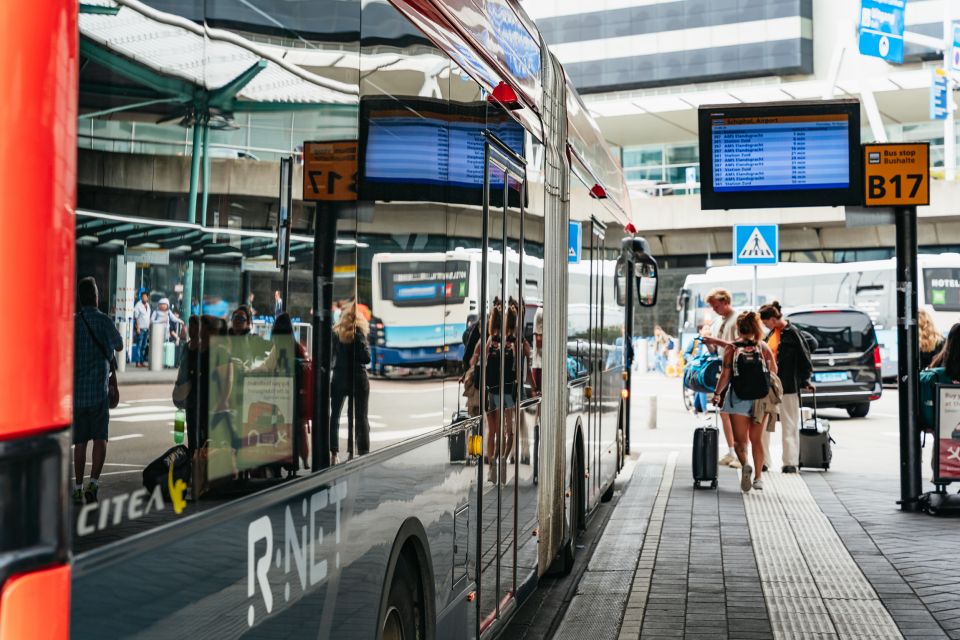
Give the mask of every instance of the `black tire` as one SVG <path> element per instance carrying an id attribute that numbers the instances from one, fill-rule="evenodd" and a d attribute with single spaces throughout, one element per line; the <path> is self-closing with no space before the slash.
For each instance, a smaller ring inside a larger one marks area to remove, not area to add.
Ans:
<path id="1" fill-rule="evenodd" d="M 848 406 L 846 408 L 848 415 L 852 418 L 862 418 L 868 415 L 870 408 L 870 403 L 866 402 Z"/>
<path id="2" fill-rule="evenodd" d="M 710 485 L 711 489 L 717 489 L 718 485 L 718 481 L 717 480 L 713 480 Z"/>
<path id="3" fill-rule="evenodd" d="M 694 481 L 694 489 L 699 489 L 700 487 L 700 481 Z"/>
<path id="4" fill-rule="evenodd" d="M 386 610 L 380 631 L 380 640 L 420 640 L 425 637 L 423 624 L 421 588 L 417 570 L 406 554 L 401 553 L 398 558 L 390 588 Z"/>
<path id="5" fill-rule="evenodd" d="M 571 536 L 562 546 L 555 560 L 548 573 L 549 575 L 560 576 L 567 576 L 572 572 L 575 560 L 573 541 Z"/>

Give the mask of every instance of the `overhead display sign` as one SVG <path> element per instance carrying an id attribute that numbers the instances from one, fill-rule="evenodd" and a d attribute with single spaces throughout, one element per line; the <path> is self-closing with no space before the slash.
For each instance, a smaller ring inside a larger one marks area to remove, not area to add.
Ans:
<path id="1" fill-rule="evenodd" d="M 304 145 L 303 157 L 304 161 L 303 174 L 303 199 L 314 201 L 357 201 L 358 145 L 357 141 L 338 141 L 328 142 L 306 141 Z"/>
<path id="2" fill-rule="evenodd" d="M 481 204 L 485 173 L 485 131 L 491 133 L 519 155 L 524 154 L 525 132 L 521 125 L 506 115 L 499 122 L 487 116 L 487 103 L 452 106 L 445 101 L 423 98 L 398 109 L 395 100 L 375 98 L 362 100 L 360 133 L 362 154 L 360 185 L 365 200 L 382 200 L 430 201 L 471 204 Z M 503 175 L 491 171 L 491 185 L 503 185 Z M 513 185 L 519 194 L 519 185 Z"/>
<path id="3" fill-rule="evenodd" d="M 779 249 L 779 235 L 778 224 L 751 224 L 749 225 L 735 225 L 733 235 L 733 260 L 735 265 L 778 265 Z"/>
<path id="4" fill-rule="evenodd" d="M 932 74 L 930 90 L 930 120 L 942 120 L 946 119 L 948 112 L 948 79 L 943 69 L 932 69 Z"/>
<path id="5" fill-rule="evenodd" d="M 152 248 L 139 248 L 135 247 L 125 249 L 125 261 L 139 264 L 162 265 L 169 265 L 170 259 L 170 251 L 166 249 Z"/>
<path id="6" fill-rule="evenodd" d="M 867 144 L 863 145 L 864 189 L 864 205 L 868 207 L 911 206 L 929 205 L 929 143 L 923 143 L 901 143 Z"/>
<path id="7" fill-rule="evenodd" d="M 699 111 L 701 207 L 705 209 L 733 209 L 746 208 L 854 205 L 860 202 L 859 144 L 860 124 L 859 102 L 852 100 L 702 106 Z"/>
<path id="8" fill-rule="evenodd" d="M 862 0 L 861 4 L 859 30 L 859 50 L 861 54 L 880 58 L 896 64 L 903 63 L 904 47 L 904 17 L 906 0 Z"/>
<path id="9" fill-rule="evenodd" d="M 570 222 L 568 236 L 568 263 L 575 264 L 579 264 L 581 260 L 582 250 L 582 224 L 579 222 Z"/>

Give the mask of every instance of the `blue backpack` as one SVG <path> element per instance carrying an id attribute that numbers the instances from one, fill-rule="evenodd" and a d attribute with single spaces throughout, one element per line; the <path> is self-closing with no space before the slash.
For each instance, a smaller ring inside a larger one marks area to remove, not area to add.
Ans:
<path id="1" fill-rule="evenodd" d="M 919 381 L 920 425 L 923 430 L 932 431 L 936 428 L 935 410 L 937 389 L 940 384 L 953 384 L 952 380 L 946 373 L 943 367 L 927 368 L 919 373 Z"/>

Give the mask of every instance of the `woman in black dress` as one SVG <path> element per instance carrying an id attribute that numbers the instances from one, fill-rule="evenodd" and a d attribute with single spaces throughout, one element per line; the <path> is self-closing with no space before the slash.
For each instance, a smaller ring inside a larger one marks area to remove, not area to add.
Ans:
<path id="1" fill-rule="evenodd" d="M 365 317 L 357 313 L 355 302 L 344 307 L 338 322 L 333 326 L 335 363 L 332 370 L 330 437 L 331 464 L 339 463 L 339 421 L 344 401 L 348 399 L 348 454 L 352 459 L 355 448 L 358 455 L 369 453 L 369 435 L 368 406 L 370 389 L 366 366 L 371 361 L 368 343 L 369 324 Z"/>

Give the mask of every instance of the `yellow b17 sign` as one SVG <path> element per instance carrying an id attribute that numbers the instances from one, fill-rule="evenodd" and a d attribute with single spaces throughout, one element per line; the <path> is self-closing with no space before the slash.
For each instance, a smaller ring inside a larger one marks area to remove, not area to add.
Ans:
<path id="1" fill-rule="evenodd" d="M 864 181 L 865 195 L 864 202 L 865 206 L 917 206 L 929 204 L 930 179 L 929 174 L 929 143 L 887 143 L 885 144 L 863 144 Z"/>
<path id="2" fill-rule="evenodd" d="M 358 143 L 354 141 L 316 142 L 309 141 L 304 143 L 303 161 L 303 199 L 319 201 L 357 201 L 358 155 Z"/>

